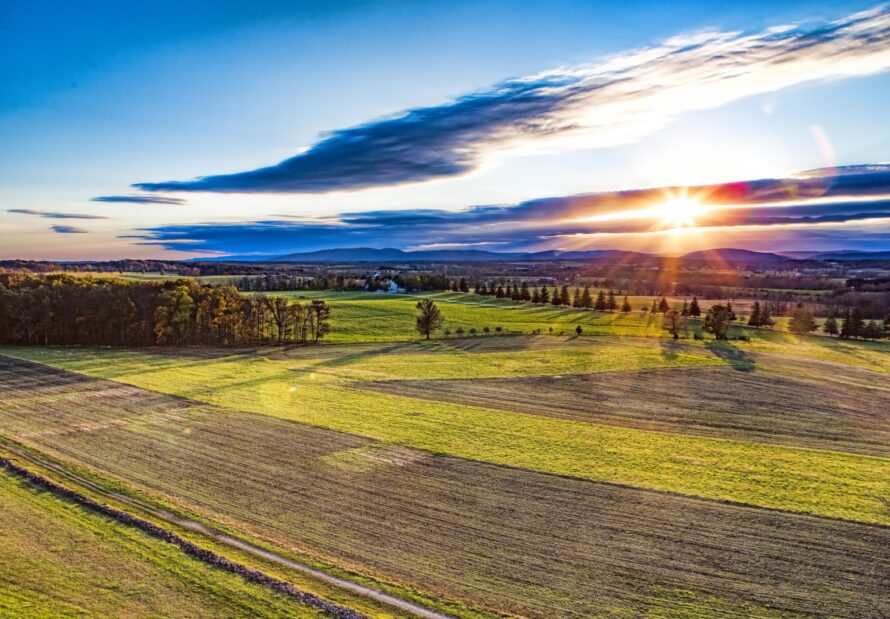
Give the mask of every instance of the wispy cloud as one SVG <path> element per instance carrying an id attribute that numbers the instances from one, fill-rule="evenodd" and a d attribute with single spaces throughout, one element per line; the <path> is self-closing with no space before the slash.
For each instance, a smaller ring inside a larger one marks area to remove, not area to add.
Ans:
<path id="1" fill-rule="evenodd" d="M 19 208 L 17 209 L 8 209 L 7 212 L 41 217 L 55 219 L 83 219 L 94 220 L 107 219 L 106 217 L 96 215 L 72 213 L 45 211 L 23 208 Z"/>
<path id="2" fill-rule="evenodd" d="M 345 213 L 335 217 L 308 220 L 301 217 L 240 223 L 206 223 L 160 226 L 144 230 L 141 244 L 160 245 L 170 250 L 274 255 L 340 247 L 390 247 L 405 248 L 496 245 L 499 251 L 561 248 L 561 238 L 576 241 L 599 235 L 591 244 L 613 236 L 663 231 L 671 227 L 659 214 L 658 205 L 681 193 L 700 201 L 708 208 L 695 216 L 696 226 L 727 231 L 757 226 L 775 231 L 790 226 L 818 226 L 890 220 L 890 166 L 873 166 L 814 171 L 787 178 L 767 179 L 683 188 L 673 187 L 588 194 L 532 200 L 512 205 L 483 205 L 457 211 L 423 209 Z"/>
<path id="3" fill-rule="evenodd" d="M 95 202 L 114 203 L 149 204 L 170 205 L 180 205 L 188 203 L 185 199 L 173 197 L 165 196 L 137 195 L 119 195 L 115 196 L 101 196 L 90 199 Z"/>
<path id="4" fill-rule="evenodd" d="M 83 234 L 88 232 L 87 230 L 79 227 L 67 225 L 54 225 L 50 227 L 51 231 L 61 234 Z"/>
<path id="5" fill-rule="evenodd" d="M 502 82 L 489 89 L 464 96 L 442 105 L 410 110 L 397 116 L 331 132 L 300 154 L 275 165 L 237 173 L 206 176 L 192 180 L 136 183 L 134 187 L 147 191 L 269 192 L 276 193 L 337 191 L 414 182 L 464 174 L 480 166 L 489 152 L 550 147 L 557 141 L 564 147 L 604 147 L 634 141 L 661 127 L 683 112 L 717 107 L 739 98 L 782 89 L 802 82 L 867 74 L 890 68 L 890 9 L 882 7 L 815 26 L 771 28 L 759 33 L 707 32 L 673 38 L 657 46 L 625 53 L 597 65 L 565 68 Z"/>

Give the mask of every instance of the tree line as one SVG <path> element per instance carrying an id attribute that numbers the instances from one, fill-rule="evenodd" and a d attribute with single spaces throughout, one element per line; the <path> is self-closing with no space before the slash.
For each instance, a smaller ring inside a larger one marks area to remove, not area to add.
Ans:
<path id="1" fill-rule="evenodd" d="M 190 278 L 160 282 L 129 281 L 109 278 L 76 277 L 64 274 L 42 276 L 0 273 L 0 343 L 15 345 L 181 346 L 196 345 L 218 346 L 317 342 L 330 331 L 331 309 L 324 300 L 316 300 L 303 304 L 281 297 L 267 297 L 263 295 L 242 295 L 233 285 L 215 286 L 202 285 Z"/>

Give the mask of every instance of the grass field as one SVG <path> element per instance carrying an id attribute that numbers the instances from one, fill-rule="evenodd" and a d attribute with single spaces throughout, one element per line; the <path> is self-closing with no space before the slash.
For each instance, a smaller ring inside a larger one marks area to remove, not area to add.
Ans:
<path id="1" fill-rule="evenodd" d="M 275 359 L 268 355 L 248 354 L 192 357 L 132 351 L 44 349 L 17 349 L 13 354 L 99 377 L 113 379 L 150 390 L 186 397 L 228 408 L 289 419 L 417 449 L 534 470 L 762 506 L 872 522 L 890 523 L 884 499 L 890 487 L 890 460 L 852 454 L 660 432 L 407 397 L 363 390 L 350 365 L 368 359 L 369 351 L 337 360 Z M 596 347 L 609 340 L 594 337 L 590 342 L 592 358 L 597 358 Z M 464 371 L 472 375 L 473 353 L 465 354 Z M 431 353 L 417 354 L 412 363 L 422 367 Z"/>
<path id="2" fill-rule="evenodd" d="M 470 328 L 476 328 L 478 340 L 484 338 L 483 327 L 501 327 L 503 332 L 528 334 L 537 331 L 545 335 L 574 335 L 576 326 L 581 326 L 585 335 L 606 335 L 669 338 L 669 334 L 662 328 L 662 316 L 639 312 L 627 314 L 589 311 L 529 304 L 459 293 L 431 293 L 417 296 L 376 294 L 357 292 L 270 292 L 300 301 L 323 297 L 333 309 L 332 333 L 325 338 L 328 343 L 399 342 L 418 339 L 414 324 L 416 301 L 422 296 L 435 299 L 445 319 L 444 327 L 453 333 L 459 327 L 463 328 L 466 336 Z M 756 329 L 733 325 L 730 336 L 744 334 L 752 338 L 753 342 L 736 344 L 740 349 L 794 355 L 804 358 L 834 362 L 890 373 L 890 342 L 854 342 L 815 335 L 802 336 L 778 329 Z M 689 334 L 701 332 L 699 321 L 691 320 L 689 324 Z M 438 341 L 447 341 L 442 331 L 435 335 Z"/>
<path id="3" fill-rule="evenodd" d="M 413 331 L 416 298 L 354 293 L 297 294 L 328 299 L 335 316 L 329 345 L 245 350 L 0 348 L 0 435 L 282 553 L 461 617 L 491 616 L 491 612 L 532 617 L 641 616 L 879 616 L 888 612 L 883 576 L 890 571 L 890 433 L 890 345 L 750 330 L 751 342 L 673 341 L 662 336 L 660 318 L 539 307 L 452 293 L 435 294 L 450 329 L 489 326 L 526 334 L 420 340 Z M 570 335 L 580 323 L 585 336 Z"/>
<path id="4" fill-rule="evenodd" d="M 138 489 L 284 549 L 347 568 L 427 595 L 460 600 L 469 605 L 450 609 L 470 617 L 473 605 L 528 616 L 660 616 L 678 612 L 733 616 L 780 616 L 784 613 L 872 614 L 886 609 L 880 576 L 890 567 L 890 529 L 729 505 L 699 499 L 593 483 L 432 454 L 265 416 L 248 415 L 13 360 L 2 368 L 8 377 L 0 419 L 5 429 L 20 441 L 107 474 Z"/>
<path id="5" fill-rule="evenodd" d="M 30 619 L 91 616 L 132 618 L 141 617 L 322 617 L 320 613 L 302 607 L 257 585 L 248 584 L 236 576 L 217 571 L 188 557 L 176 547 L 158 540 L 33 487 L 4 471 L 0 471 L 0 603 L 0 616 Z"/>

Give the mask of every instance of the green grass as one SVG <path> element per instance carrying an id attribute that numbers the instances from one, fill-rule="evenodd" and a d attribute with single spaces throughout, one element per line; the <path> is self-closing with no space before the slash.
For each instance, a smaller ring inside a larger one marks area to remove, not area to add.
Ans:
<path id="1" fill-rule="evenodd" d="M 445 328 L 453 332 L 460 326 L 465 332 L 474 327 L 481 337 L 484 326 L 492 330 L 499 326 L 506 332 L 528 334 L 536 330 L 547 335 L 552 327 L 554 334 L 572 335 L 579 324 L 587 334 L 638 335 L 659 335 L 662 329 L 661 316 L 653 317 L 639 312 L 629 314 L 592 312 L 510 301 L 459 293 L 432 293 L 421 295 L 393 295 L 356 292 L 314 292 L 299 291 L 267 293 L 294 299 L 324 298 L 331 306 L 333 313 L 333 331 L 325 340 L 332 343 L 377 342 L 401 341 L 418 337 L 414 327 L 417 312 L 415 306 L 420 296 L 432 298 L 437 302 L 445 319 L 443 330 L 436 334 L 442 338 Z"/>
<path id="2" fill-rule="evenodd" d="M 453 616 L 478 617 L 480 607 L 528 617 L 752 616 L 783 610 L 804 614 L 876 616 L 888 607 L 880 577 L 890 566 L 890 528 L 756 509 L 681 496 L 618 487 L 426 453 L 271 417 L 227 410 L 2 357 L 0 369 L 7 377 L 0 417 L 4 433 L 53 460 L 138 497 L 151 496 L 173 510 L 244 537 L 281 552 L 314 557 L 330 570 L 333 565 L 384 582 L 391 591 L 429 602 Z"/>
<path id="3" fill-rule="evenodd" d="M 190 558 L 174 545 L 165 543 L 33 487 L 4 471 L 0 471 L 0 590 L 0 616 L 13 618 L 106 617 L 321 617 L 320 613 L 301 606 L 260 586 L 247 583 L 238 577 L 212 568 Z"/>
<path id="4" fill-rule="evenodd" d="M 427 451 L 527 469 L 760 506 L 890 525 L 890 517 L 884 500 L 890 491 L 890 460 L 859 455 L 654 432 L 365 392 L 350 388 L 349 359 L 345 359 L 343 374 L 331 360 L 281 358 L 251 354 L 193 357 L 131 351 L 51 349 L 12 349 L 3 352 L 67 369 L 235 409 L 299 421 Z M 591 344 L 591 356 L 597 353 L 595 337 Z M 424 355 L 417 355 L 416 363 L 422 366 Z M 466 376 L 472 376 L 471 365 L 465 366 Z M 469 364 L 472 353 L 463 355 Z"/>
<path id="5" fill-rule="evenodd" d="M 499 325 L 505 333 L 530 333 L 537 330 L 544 334 L 573 335 L 577 326 L 581 325 L 584 335 L 614 335 L 627 337 L 668 339 L 670 335 L 662 329 L 662 317 L 640 312 L 627 314 L 587 311 L 529 304 L 459 293 L 431 293 L 424 296 L 435 299 L 445 318 L 445 327 L 453 332 L 460 326 L 466 331 L 476 327 L 478 339 L 494 337 L 493 329 Z M 298 300 L 303 299 L 324 298 L 333 308 L 332 332 L 325 338 L 325 343 L 355 343 L 416 341 L 420 338 L 414 329 L 417 296 L 330 291 L 300 292 L 271 293 Z M 749 343 L 733 343 L 741 350 L 766 352 L 860 367 L 890 374 L 890 342 L 868 342 L 843 340 L 815 335 L 800 336 L 781 330 L 751 329 L 737 325 L 732 328 L 731 335 L 745 334 L 754 340 Z M 701 332 L 699 321 L 690 321 L 690 332 Z M 434 339 L 448 343 L 449 339 L 440 331 Z M 486 336 L 481 331 L 486 326 L 492 330 L 492 335 Z"/>

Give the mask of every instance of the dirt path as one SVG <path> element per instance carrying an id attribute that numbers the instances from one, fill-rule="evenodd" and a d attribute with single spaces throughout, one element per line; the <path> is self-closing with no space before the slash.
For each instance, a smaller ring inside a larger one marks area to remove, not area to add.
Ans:
<path id="1" fill-rule="evenodd" d="M 206 536 L 221 544 L 235 548 L 257 557 L 301 572 L 327 583 L 356 594 L 388 605 L 418 617 L 426 619 L 454 619 L 453 617 L 428 608 L 369 586 L 324 572 L 309 565 L 296 561 L 206 526 L 200 523 L 177 515 L 120 493 L 109 491 L 88 479 L 74 473 L 57 464 L 45 460 L 28 451 L 3 442 L 2 448 L 36 465 L 55 472 L 78 485 L 87 488 L 97 495 L 135 507 L 161 521 L 179 526 Z"/>

